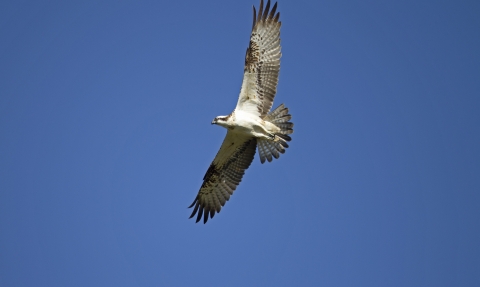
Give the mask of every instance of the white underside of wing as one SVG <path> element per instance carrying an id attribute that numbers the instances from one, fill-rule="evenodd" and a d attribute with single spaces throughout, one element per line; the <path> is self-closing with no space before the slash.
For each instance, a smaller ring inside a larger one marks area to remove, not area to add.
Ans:
<path id="1" fill-rule="evenodd" d="M 218 165 L 222 165 L 227 161 L 229 160 L 231 156 L 237 148 L 250 138 L 248 135 L 234 132 L 227 132 L 227 134 L 218 153 L 214 159 L 213 163 Z"/>
<path id="2" fill-rule="evenodd" d="M 244 74 L 242 85 L 239 97 L 235 110 L 247 112 L 260 118 L 260 113 L 259 109 L 262 107 L 262 103 L 260 99 L 257 95 L 256 76 L 254 73 L 249 73 L 247 70 Z"/>

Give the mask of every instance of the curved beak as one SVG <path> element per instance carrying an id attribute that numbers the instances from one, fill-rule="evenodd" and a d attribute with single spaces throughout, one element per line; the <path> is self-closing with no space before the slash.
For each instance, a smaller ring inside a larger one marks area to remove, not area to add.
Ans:
<path id="1" fill-rule="evenodd" d="M 217 121 L 215 120 L 217 119 L 213 119 L 211 123 L 213 125 L 214 123 L 215 125 Z"/>

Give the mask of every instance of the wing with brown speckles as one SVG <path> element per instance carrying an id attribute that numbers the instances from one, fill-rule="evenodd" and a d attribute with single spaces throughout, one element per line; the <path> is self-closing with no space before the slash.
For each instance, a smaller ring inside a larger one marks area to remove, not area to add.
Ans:
<path id="1" fill-rule="evenodd" d="M 255 154 L 257 142 L 255 138 L 239 135 L 228 131 L 225 139 L 220 149 L 203 178 L 203 183 L 194 201 L 188 208 L 195 207 L 190 217 L 191 218 L 197 214 L 196 222 L 200 221 L 203 215 L 204 223 L 208 222 L 209 215 L 213 219 L 215 212 L 219 213 L 222 207 L 229 199 L 232 194 L 241 181 L 246 169 L 250 166 Z"/>
<path id="2" fill-rule="evenodd" d="M 266 116 L 272 106 L 277 89 L 281 55 L 280 36 L 280 31 L 281 23 L 279 20 L 280 13 L 276 13 L 277 2 L 270 11 L 270 0 L 268 0 L 266 7 L 263 10 L 263 0 L 261 0 L 260 7 L 257 15 L 254 7 L 253 26 L 250 39 L 250 43 L 246 53 L 245 61 L 244 76 L 240 95 L 237 103 L 236 110 L 243 110 L 256 115 L 262 118 Z"/>

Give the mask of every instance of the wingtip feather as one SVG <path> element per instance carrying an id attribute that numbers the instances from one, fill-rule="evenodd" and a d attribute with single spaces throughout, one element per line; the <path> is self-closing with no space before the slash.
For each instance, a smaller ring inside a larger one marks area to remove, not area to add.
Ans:
<path id="1" fill-rule="evenodd" d="M 207 209 L 204 209 L 204 224 L 206 224 L 208 220 L 208 216 L 209 212 Z"/>
<path id="2" fill-rule="evenodd" d="M 275 2 L 274 6 L 273 6 L 271 11 L 268 17 L 269 19 L 273 19 L 274 16 L 277 8 L 277 2 Z"/>
<path id="3" fill-rule="evenodd" d="M 252 32 L 255 27 L 256 23 L 256 9 L 254 5 L 253 8 L 253 17 Z"/>
<path id="4" fill-rule="evenodd" d="M 195 204 L 197 201 L 197 196 L 190 206 L 188 206 L 188 208 L 192 208 Z"/>
<path id="5" fill-rule="evenodd" d="M 203 214 L 203 210 L 204 210 L 203 206 L 200 206 L 200 210 L 199 208 L 198 214 L 196 219 L 196 223 L 198 223 L 201 219 Z"/>
<path id="6" fill-rule="evenodd" d="M 264 12 L 262 16 L 262 20 L 266 20 L 269 12 L 270 6 L 270 0 L 268 0 Z"/>
<path id="7" fill-rule="evenodd" d="M 262 20 L 263 8 L 263 0 L 261 0 L 260 3 L 258 14 L 257 19 L 258 17 L 258 21 L 261 21 Z"/>

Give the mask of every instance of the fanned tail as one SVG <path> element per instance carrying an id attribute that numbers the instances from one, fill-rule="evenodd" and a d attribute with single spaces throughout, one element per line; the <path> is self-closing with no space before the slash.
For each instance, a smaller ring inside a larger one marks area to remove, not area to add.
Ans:
<path id="1" fill-rule="evenodd" d="M 258 139 L 257 141 L 260 158 L 261 163 L 264 163 L 266 159 L 270 162 L 272 161 L 272 157 L 278 159 L 281 153 L 285 153 L 285 149 L 290 146 L 286 143 L 292 139 L 289 134 L 293 133 L 293 123 L 289 122 L 292 117 L 289 113 L 288 109 L 282 104 L 265 116 L 264 120 L 272 123 L 277 126 L 280 130 L 274 134 L 275 138 L 271 140 L 263 139 Z"/>

